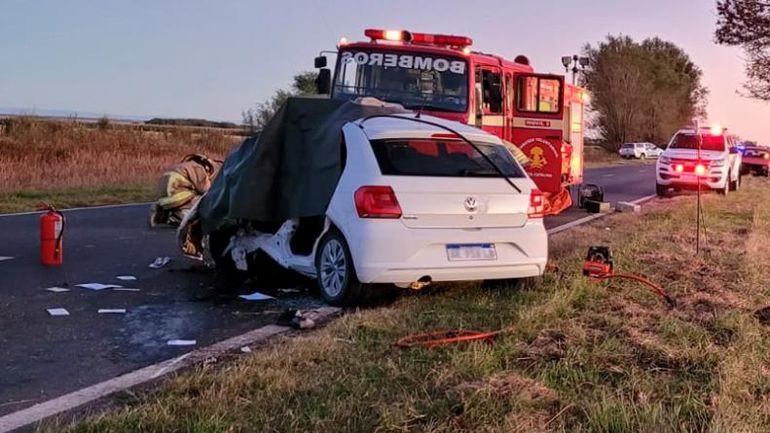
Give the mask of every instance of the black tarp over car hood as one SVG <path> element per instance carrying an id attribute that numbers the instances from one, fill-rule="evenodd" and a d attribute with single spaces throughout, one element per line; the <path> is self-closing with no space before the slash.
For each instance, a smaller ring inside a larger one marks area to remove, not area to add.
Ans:
<path id="1" fill-rule="evenodd" d="M 361 98 L 354 101 L 346 101 L 316 98 L 290 98 L 281 108 L 258 135 L 247 139 L 227 157 L 221 170 L 210 189 L 200 200 L 197 210 L 203 234 L 209 234 L 229 224 L 244 220 L 263 222 L 281 222 L 288 219 L 324 215 L 335 189 L 342 170 L 341 157 L 342 127 L 348 122 L 372 115 L 407 112 L 401 105 L 388 104 L 372 98 Z"/>

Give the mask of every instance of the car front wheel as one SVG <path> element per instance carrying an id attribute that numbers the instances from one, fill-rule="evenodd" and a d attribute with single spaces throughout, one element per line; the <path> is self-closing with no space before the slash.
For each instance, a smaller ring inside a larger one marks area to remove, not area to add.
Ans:
<path id="1" fill-rule="evenodd" d="M 668 187 L 663 185 L 657 184 L 656 185 L 656 195 L 659 197 L 666 197 L 668 194 Z"/>
<path id="2" fill-rule="evenodd" d="M 323 236 L 317 248 L 316 261 L 317 283 L 323 297 L 329 304 L 337 306 L 351 305 L 362 301 L 369 286 L 360 283 L 357 278 L 348 245 L 343 236 L 338 230 L 332 229 Z"/>

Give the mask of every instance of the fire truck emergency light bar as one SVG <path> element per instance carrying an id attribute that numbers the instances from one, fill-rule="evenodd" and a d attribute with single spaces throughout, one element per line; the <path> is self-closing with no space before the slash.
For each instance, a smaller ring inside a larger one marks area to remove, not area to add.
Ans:
<path id="1" fill-rule="evenodd" d="M 366 37 L 372 38 L 372 41 L 379 40 L 406 42 L 427 44 L 444 45 L 458 47 L 466 47 L 472 45 L 473 41 L 470 37 L 436 34 L 414 33 L 403 30 L 366 29 L 364 33 Z"/>

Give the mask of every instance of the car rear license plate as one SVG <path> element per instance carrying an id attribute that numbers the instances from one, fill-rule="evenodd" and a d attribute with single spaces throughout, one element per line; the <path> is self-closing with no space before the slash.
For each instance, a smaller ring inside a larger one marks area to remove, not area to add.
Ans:
<path id="1" fill-rule="evenodd" d="M 448 244 L 446 248 L 447 250 L 447 256 L 449 261 L 461 261 L 484 260 L 496 260 L 497 256 L 494 244 Z"/>

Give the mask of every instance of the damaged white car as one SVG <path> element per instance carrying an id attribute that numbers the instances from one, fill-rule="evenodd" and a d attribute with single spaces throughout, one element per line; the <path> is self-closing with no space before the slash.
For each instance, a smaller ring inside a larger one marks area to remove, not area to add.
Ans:
<path id="1" fill-rule="evenodd" d="M 374 100 L 348 102 L 292 100 L 259 137 L 246 142 L 227 159 L 222 174 L 180 229 L 183 250 L 189 255 L 201 259 L 206 244 L 217 263 L 231 262 L 239 269 L 260 273 L 253 267 L 255 253 L 264 253 L 280 265 L 315 279 L 326 302 L 335 305 L 354 304 L 364 298 L 372 285 L 383 283 L 404 287 L 419 287 L 438 281 L 518 279 L 542 275 L 547 259 L 547 235 L 543 223 L 543 197 L 498 137 L 468 126 L 417 114 Z M 329 105 L 323 109 L 311 108 L 318 103 Z"/>

